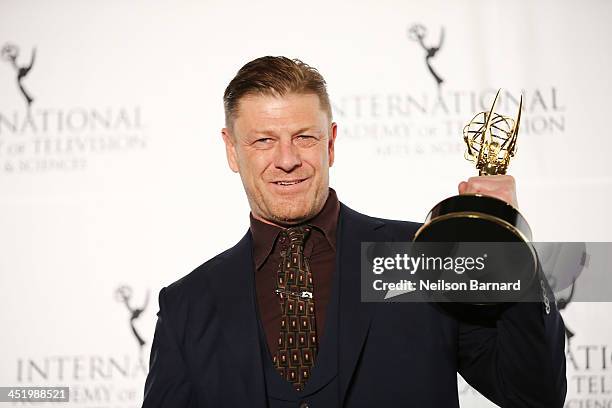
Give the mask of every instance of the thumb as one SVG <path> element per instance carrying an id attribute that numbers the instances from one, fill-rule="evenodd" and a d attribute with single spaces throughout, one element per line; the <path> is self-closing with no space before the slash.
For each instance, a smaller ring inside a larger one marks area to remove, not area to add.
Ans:
<path id="1" fill-rule="evenodd" d="M 458 186 L 458 190 L 459 194 L 463 194 L 465 193 L 467 189 L 468 183 L 464 181 L 461 181 Z"/>

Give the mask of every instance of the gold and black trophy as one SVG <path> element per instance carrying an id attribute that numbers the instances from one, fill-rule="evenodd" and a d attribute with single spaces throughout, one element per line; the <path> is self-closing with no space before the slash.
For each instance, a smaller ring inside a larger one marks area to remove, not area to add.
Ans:
<path id="1" fill-rule="evenodd" d="M 514 277 L 530 283 L 537 270 L 537 255 L 530 242 L 532 238 L 531 230 L 526 220 L 514 206 L 500 199 L 480 194 L 462 194 L 445 199 L 434 206 L 428 214 L 424 223 L 414 236 L 414 242 L 435 242 L 458 243 L 464 242 L 503 243 L 510 242 L 523 243 L 523 252 L 528 257 L 527 268 L 521 268 Z M 479 113 L 463 128 L 463 136 L 466 144 L 465 159 L 475 162 L 480 176 L 505 175 L 511 158 L 516 154 L 516 144 L 522 109 L 522 95 L 516 119 L 499 114 L 495 110 L 501 89 L 499 90 L 489 111 Z M 498 278 L 489 276 L 492 281 Z"/>

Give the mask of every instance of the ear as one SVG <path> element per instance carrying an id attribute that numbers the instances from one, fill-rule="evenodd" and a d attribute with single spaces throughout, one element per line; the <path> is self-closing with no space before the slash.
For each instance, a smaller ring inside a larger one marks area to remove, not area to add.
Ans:
<path id="1" fill-rule="evenodd" d="M 337 125 L 334 121 L 333 123 L 332 121 L 329 134 L 328 147 L 329 166 L 330 168 L 333 164 L 334 160 L 334 152 L 335 140 L 337 133 Z"/>
<path id="2" fill-rule="evenodd" d="M 223 128 L 221 132 L 225 144 L 227 161 L 230 168 L 233 172 L 238 173 L 239 171 L 238 161 L 234 139 L 231 134 L 228 128 Z"/>

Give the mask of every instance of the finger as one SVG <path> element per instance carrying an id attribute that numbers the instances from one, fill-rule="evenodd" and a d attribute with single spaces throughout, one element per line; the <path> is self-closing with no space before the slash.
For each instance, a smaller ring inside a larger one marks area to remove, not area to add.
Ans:
<path id="1" fill-rule="evenodd" d="M 499 188 L 496 186 L 508 186 L 515 187 L 516 182 L 513 176 L 507 175 L 493 175 L 491 176 L 477 176 L 471 177 L 467 180 L 471 187 L 476 188 Z"/>

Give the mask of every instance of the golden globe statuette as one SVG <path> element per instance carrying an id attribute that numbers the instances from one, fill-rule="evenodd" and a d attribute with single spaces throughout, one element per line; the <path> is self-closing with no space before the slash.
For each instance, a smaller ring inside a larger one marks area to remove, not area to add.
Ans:
<path id="1" fill-rule="evenodd" d="M 537 271 L 537 256 L 530 242 L 532 238 L 531 230 L 527 222 L 520 212 L 510 204 L 500 199 L 479 194 L 462 194 L 445 199 L 433 207 L 427 216 L 423 226 L 415 233 L 414 242 L 445 242 L 449 243 L 472 242 L 516 242 L 525 244 L 524 252 L 528 258 L 527 263 L 530 267 L 516 272 L 513 279 L 520 279 L 525 284 L 531 282 Z M 522 105 L 522 95 L 519 104 L 518 114 L 515 119 L 496 113 L 495 109 L 501 89 L 498 91 L 489 111 L 479 113 L 464 127 L 463 134 L 466 145 L 465 159 L 475 162 L 480 176 L 499 175 L 506 174 L 510 159 L 516 154 L 516 143 L 520 121 Z M 481 304 L 478 302 L 468 301 L 464 303 Z M 497 303 L 488 300 L 486 304 Z M 492 281 L 498 278 L 489 276 Z"/>

